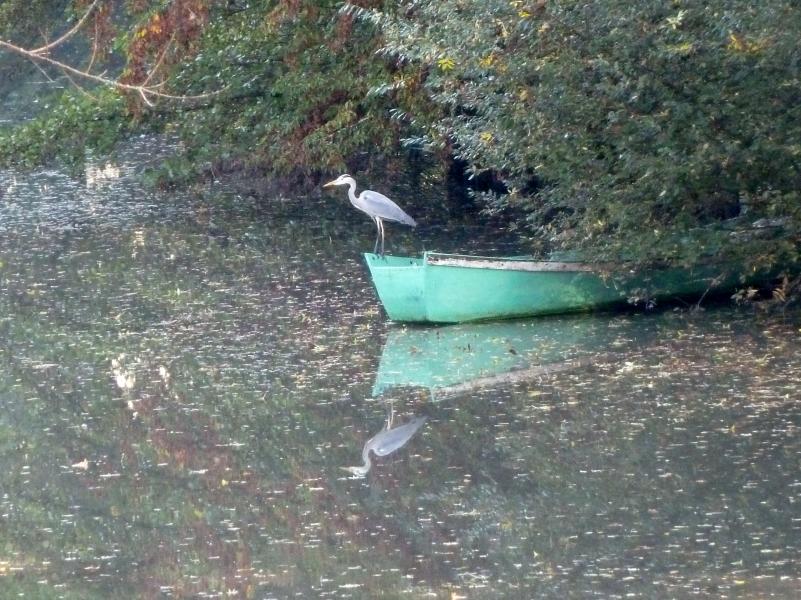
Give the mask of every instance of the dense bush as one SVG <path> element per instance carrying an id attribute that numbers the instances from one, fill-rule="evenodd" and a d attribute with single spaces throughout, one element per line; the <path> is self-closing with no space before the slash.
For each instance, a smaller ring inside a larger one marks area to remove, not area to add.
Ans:
<path id="1" fill-rule="evenodd" d="M 775 0 L 758 5 L 743 1 L 609 2 L 464 0 L 408 3 L 395 13 L 349 9 L 379 27 L 385 37 L 384 53 L 429 69 L 424 91 L 447 113 L 445 118 L 427 125 L 426 141 L 452 144 L 475 172 L 491 169 L 506 183 L 507 193 L 488 199 L 491 206 L 520 206 L 527 212 L 530 230 L 558 245 L 599 247 L 607 253 L 646 260 L 670 258 L 692 262 L 702 252 L 744 250 L 752 263 L 762 265 L 795 260 L 801 216 L 799 212 L 801 108 L 798 69 L 801 53 L 796 34 L 801 28 L 801 10 L 794 2 Z M 733 236 L 720 225 L 737 228 L 760 220 L 784 225 L 778 236 Z"/>

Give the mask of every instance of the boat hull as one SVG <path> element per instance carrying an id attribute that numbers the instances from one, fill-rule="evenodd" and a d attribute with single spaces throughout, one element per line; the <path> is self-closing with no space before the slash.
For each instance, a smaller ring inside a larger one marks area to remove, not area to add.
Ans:
<path id="1" fill-rule="evenodd" d="M 720 269 L 710 268 L 661 270 L 648 274 L 626 273 L 624 277 L 607 266 L 510 258 L 500 259 L 427 253 L 421 258 L 385 256 L 367 253 L 365 258 L 379 297 L 390 319 L 394 321 L 430 323 L 452 323 L 491 320 L 598 310 L 625 303 L 641 290 L 647 289 L 653 298 L 699 296 L 712 289 L 725 289 L 739 283 L 735 276 L 721 277 Z"/>

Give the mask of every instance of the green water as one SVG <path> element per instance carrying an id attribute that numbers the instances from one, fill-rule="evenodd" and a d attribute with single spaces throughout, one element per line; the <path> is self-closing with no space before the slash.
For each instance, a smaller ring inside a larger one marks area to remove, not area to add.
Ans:
<path id="1" fill-rule="evenodd" d="M 212 185 L 183 193 L 156 193 L 139 187 L 135 174 L 153 163 L 157 148 L 144 139 L 110 164 L 93 165 L 88 184 L 57 171 L 0 174 L 0 522 L 0 596 L 42 598 L 796 598 L 801 592 L 801 409 L 799 405 L 801 313 L 761 318 L 748 309 L 710 308 L 703 312 L 584 316 L 434 330 L 393 326 L 384 319 L 359 256 L 373 245 L 374 227 L 337 193 L 318 198 L 285 198 L 266 208 L 251 195 Z M 417 233 L 388 225 L 389 251 L 506 251 L 493 231 L 466 230 L 414 214 L 423 223 Z M 383 428 L 391 404 L 394 427 L 422 415 L 428 420 L 401 448 L 375 462 L 365 478 L 352 478 L 342 467 L 360 464 L 363 445 Z"/>

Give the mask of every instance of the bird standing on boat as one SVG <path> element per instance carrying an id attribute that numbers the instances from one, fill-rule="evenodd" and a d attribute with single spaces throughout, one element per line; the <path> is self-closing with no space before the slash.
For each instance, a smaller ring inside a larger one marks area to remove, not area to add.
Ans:
<path id="1" fill-rule="evenodd" d="M 357 196 L 355 192 L 356 186 L 355 180 L 349 174 L 343 174 L 336 179 L 327 183 L 322 187 L 349 185 L 348 196 L 353 206 L 364 212 L 373 219 L 377 228 L 377 236 L 373 254 L 378 252 L 380 239 L 380 255 L 384 255 L 384 228 L 383 221 L 392 221 L 415 227 L 416 221 L 390 199 L 382 194 L 371 190 L 364 190 Z"/>

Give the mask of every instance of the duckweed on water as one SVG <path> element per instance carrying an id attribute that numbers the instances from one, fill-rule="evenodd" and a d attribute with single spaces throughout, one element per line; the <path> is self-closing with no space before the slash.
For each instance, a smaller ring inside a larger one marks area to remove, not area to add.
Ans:
<path id="1" fill-rule="evenodd" d="M 800 591 L 801 497 L 798 397 L 801 367 L 797 346 L 801 315 L 796 312 L 768 320 L 724 307 L 703 312 L 581 316 L 432 330 L 386 324 L 358 255 L 372 240 L 371 225 L 349 210 L 322 202 L 314 219 L 291 207 L 271 215 L 239 196 L 213 209 L 199 197 L 136 191 L 123 162 L 120 177 L 89 188 L 55 172 L 2 176 L 8 192 L 0 211 L 0 549 L 0 583 L 7 594 L 52 598 L 165 597 L 346 597 L 529 598 L 537 596 L 672 597 L 792 597 Z M 427 415 L 428 422 L 401 450 L 376 462 L 366 479 L 350 479 L 340 468 L 357 463 L 364 442 L 382 428 L 390 400 L 399 419 Z M 393 247 L 413 252 L 423 241 L 405 232 L 391 231 Z"/>

